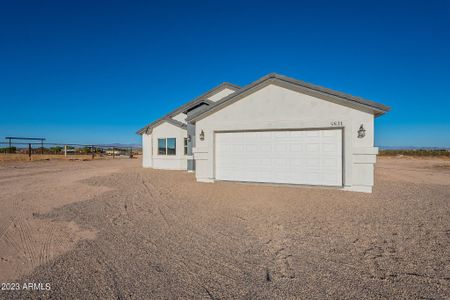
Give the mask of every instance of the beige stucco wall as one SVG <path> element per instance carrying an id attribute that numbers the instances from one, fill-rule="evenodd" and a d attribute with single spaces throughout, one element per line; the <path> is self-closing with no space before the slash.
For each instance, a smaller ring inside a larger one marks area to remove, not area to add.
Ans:
<path id="1" fill-rule="evenodd" d="M 143 163 L 144 167 L 150 167 L 159 169 L 187 170 L 187 158 L 184 154 L 184 138 L 187 137 L 187 131 L 171 124 L 166 122 L 165 122 L 153 128 L 151 135 L 143 135 Z M 158 155 L 158 138 L 176 138 L 176 155 Z"/>
<path id="2" fill-rule="evenodd" d="M 200 133 L 203 129 L 206 138 L 202 142 L 196 134 L 196 147 L 193 152 L 196 163 L 196 180 L 209 182 L 214 180 L 214 132 L 225 130 L 289 129 L 343 127 L 344 160 L 343 173 L 344 189 L 368 192 L 372 191 L 373 181 L 373 167 L 378 149 L 374 147 L 374 115 L 369 111 L 362 111 L 330 101 L 322 99 L 283 87 L 274 84 L 270 84 L 234 103 L 196 122 L 196 132 Z M 357 139 L 357 131 L 362 123 L 366 131 L 366 137 Z M 337 126 L 335 122 L 340 122 Z"/>

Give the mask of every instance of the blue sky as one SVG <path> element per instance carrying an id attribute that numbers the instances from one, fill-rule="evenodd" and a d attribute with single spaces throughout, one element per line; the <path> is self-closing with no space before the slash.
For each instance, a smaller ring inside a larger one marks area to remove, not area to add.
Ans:
<path id="1" fill-rule="evenodd" d="M 450 146 L 450 102 L 448 90 L 450 86 L 450 1 L 183 1 L 178 3 L 174 1 L 1 1 L 0 10 L 0 139 L 7 135 L 43 136 L 53 142 L 92 143 L 135 143 L 140 141 L 135 130 L 224 81 L 245 85 L 268 73 L 274 72 L 367 98 L 391 106 L 393 111 L 376 119 L 376 144 L 383 146 Z"/>

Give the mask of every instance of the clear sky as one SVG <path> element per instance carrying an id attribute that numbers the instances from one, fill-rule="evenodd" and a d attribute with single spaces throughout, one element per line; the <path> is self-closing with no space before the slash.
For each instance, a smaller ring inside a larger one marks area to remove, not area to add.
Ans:
<path id="1" fill-rule="evenodd" d="M 269 73 L 274 72 L 366 98 L 391 106 L 393 111 L 376 119 L 376 145 L 381 146 L 450 146 L 450 1 L 262 1 L 131 1 L 0 1 L 0 139 L 7 135 L 42 136 L 53 142 L 94 143 L 137 143 L 141 141 L 134 131 L 224 81 L 243 86 Z"/>

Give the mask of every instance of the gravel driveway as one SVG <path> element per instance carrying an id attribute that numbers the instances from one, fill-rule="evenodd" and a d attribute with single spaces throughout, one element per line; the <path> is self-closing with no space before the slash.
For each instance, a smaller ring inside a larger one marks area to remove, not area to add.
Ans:
<path id="1" fill-rule="evenodd" d="M 52 289 L 41 291 L 0 291 L 0 298 L 63 298 L 84 299 L 91 298 L 114 299 L 218 299 L 407 298 L 450 299 L 450 160 L 393 158 L 381 158 L 376 167 L 376 183 L 372 195 L 328 189 L 258 185 L 219 182 L 214 184 L 196 182 L 193 174 L 184 172 L 142 169 L 138 160 L 11 163 L 0 165 L 0 184 L 2 207 L 0 214 L 0 282 L 49 283 Z"/>

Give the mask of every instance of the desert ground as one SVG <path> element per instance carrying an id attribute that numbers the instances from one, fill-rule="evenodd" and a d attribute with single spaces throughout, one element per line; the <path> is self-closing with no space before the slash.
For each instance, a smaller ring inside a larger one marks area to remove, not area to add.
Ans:
<path id="1" fill-rule="evenodd" d="M 0 283 L 19 283 L 21 290 L 11 291 L 0 290 L 0 298 L 109 299 L 296 299 L 330 298 L 334 299 L 401 298 L 450 299 L 450 160 L 380 157 L 376 167 L 376 183 L 372 194 L 349 192 L 332 189 L 219 182 L 212 184 L 195 182 L 194 174 L 181 171 L 166 171 L 141 168 L 139 159 L 84 161 L 64 161 L 0 162 Z M 49 284 L 50 290 L 23 289 L 23 283 Z"/>

